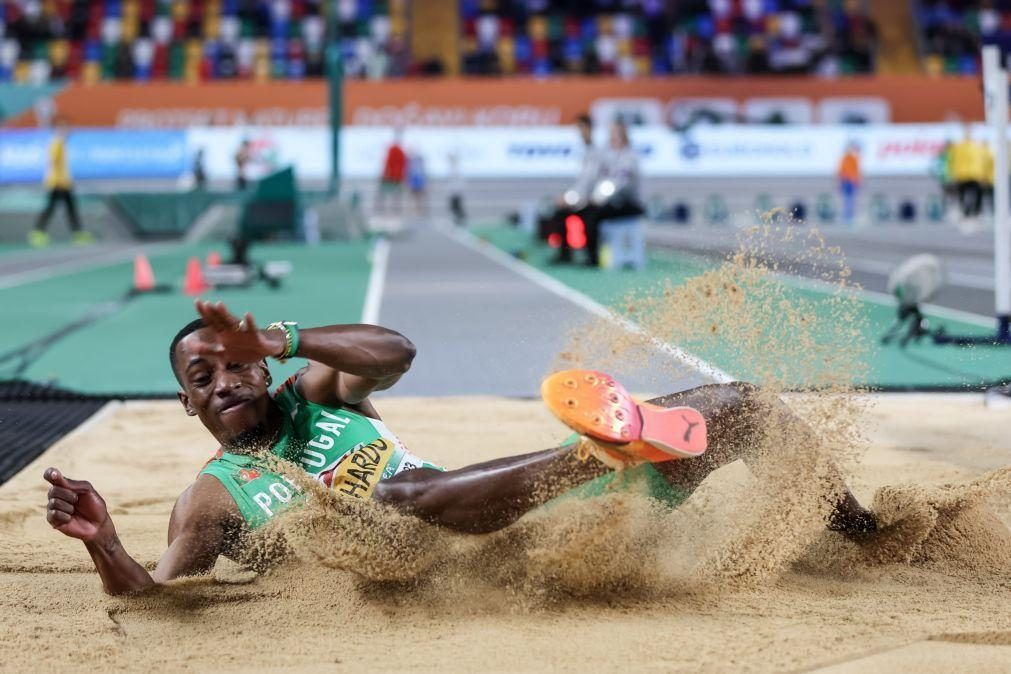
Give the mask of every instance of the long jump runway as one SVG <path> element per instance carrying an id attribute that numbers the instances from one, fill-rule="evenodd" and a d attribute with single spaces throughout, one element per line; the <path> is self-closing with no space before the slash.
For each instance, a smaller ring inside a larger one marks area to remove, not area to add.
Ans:
<path id="1" fill-rule="evenodd" d="M 536 396 L 540 380 L 551 371 L 558 354 L 566 348 L 572 332 L 589 323 L 607 320 L 594 313 L 603 309 L 575 290 L 562 290 L 537 276 L 518 272 L 526 266 L 521 263 L 504 264 L 499 256 L 481 252 L 466 234 L 433 228 L 418 228 L 407 238 L 393 242 L 377 322 L 406 334 L 418 346 L 418 355 L 410 372 L 391 393 L 397 395 L 495 395 L 521 397 Z M 621 373 L 631 390 L 648 391 L 658 385 L 643 372 Z M 676 381 L 678 389 L 713 382 L 717 375 L 701 373 Z M 657 348 L 655 358 L 668 360 L 674 356 Z"/>

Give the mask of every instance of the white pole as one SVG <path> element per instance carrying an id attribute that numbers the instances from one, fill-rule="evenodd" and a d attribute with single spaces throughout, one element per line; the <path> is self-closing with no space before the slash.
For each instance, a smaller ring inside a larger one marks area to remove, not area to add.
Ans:
<path id="1" fill-rule="evenodd" d="M 1011 314 L 1011 221 L 1009 217 L 1009 195 L 1008 140 L 1007 136 L 1009 87 L 1007 71 L 1002 67 L 1000 47 L 990 45 L 983 48 L 984 98 L 987 121 L 991 129 L 990 140 L 995 163 L 994 180 L 994 223 L 995 299 L 996 313 L 999 323 L 999 330 L 1006 335 L 1008 318 Z"/>

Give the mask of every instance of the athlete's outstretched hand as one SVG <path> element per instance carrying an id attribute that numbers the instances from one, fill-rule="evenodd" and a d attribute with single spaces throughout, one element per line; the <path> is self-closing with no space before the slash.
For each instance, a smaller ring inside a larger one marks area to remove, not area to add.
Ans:
<path id="1" fill-rule="evenodd" d="M 195 352 L 205 354 L 220 354 L 232 361 L 246 363 L 257 362 L 267 357 L 280 355 L 285 349 L 284 333 L 280 331 L 263 331 L 258 329 L 251 314 L 247 312 L 241 320 L 232 315 L 221 301 L 216 303 L 195 300 L 196 309 L 208 327 L 217 333 L 217 344 L 199 343 L 193 347 Z"/>
<path id="2" fill-rule="evenodd" d="M 87 542 L 94 540 L 101 532 L 103 527 L 109 520 L 107 508 L 104 500 L 87 481 L 73 480 L 66 478 L 58 469 L 50 467 L 44 473 L 44 479 L 52 485 L 49 489 L 46 516 L 52 527 L 68 536 Z"/>

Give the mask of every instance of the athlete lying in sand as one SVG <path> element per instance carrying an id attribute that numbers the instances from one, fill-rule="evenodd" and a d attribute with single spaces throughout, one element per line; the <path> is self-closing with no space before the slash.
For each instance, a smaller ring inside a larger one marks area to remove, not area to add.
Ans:
<path id="1" fill-rule="evenodd" d="M 276 324 L 260 331 L 248 313 L 240 322 L 223 305 L 196 301 L 200 318 L 182 329 L 171 344 L 170 361 L 181 386 L 178 397 L 189 415 L 198 417 L 221 447 L 177 501 L 169 521 L 169 546 L 152 574 L 125 552 L 103 499 L 88 482 L 69 479 L 54 467 L 43 473 L 49 484 L 47 519 L 53 528 L 84 543 L 109 594 L 133 593 L 176 578 L 208 572 L 220 555 L 241 558 L 246 535 L 304 498 L 304 491 L 265 457 L 278 456 L 304 469 L 307 474 L 350 497 L 373 500 L 442 527 L 472 534 L 502 529 L 531 510 L 569 490 L 609 479 L 612 463 L 640 463 L 655 496 L 676 506 L 712 471 L 740 457 L 748 461 L 753 435 L 762 423 L 800 423 L 783 404 L 759 402 L 754 387 L 739 383 L 703 387 L 650 400 L 655 408 L 675 408 L 688 425 L 667 428 L 656 422 L 648 444 L 638 440 L 650 434 L 635 428 L 631 443 L 606 444 L 619 436 L 595 435 L 596 445 L 577 441 L 549 450 L 495 460 L 447 472 L 412 455 L 383 423 L 368 397 L 372 392 L 391 388 L 409 368 L 416 352 L 410 341 L 396 332 L 370 325 L 337 325 L 299 331 L 294 325 Z M 827 522 L 831 529 L 852 534 L 875 530 L 875 518 L 846 490 Z M 295 356 L 306 358 L 310 363 L 270 396 L 271 377 L 265 359 Z M 615 388 L 604 390 L 611 399 L 639 410 L 618 384 L 586 378 Z M 592 447 L 601 460 L 580 460 L 578 447 Z M 577 387 L 573 379 L 554 381 L 555 385 Z M 624 419 L 619 405 L 608 412 Z"/>

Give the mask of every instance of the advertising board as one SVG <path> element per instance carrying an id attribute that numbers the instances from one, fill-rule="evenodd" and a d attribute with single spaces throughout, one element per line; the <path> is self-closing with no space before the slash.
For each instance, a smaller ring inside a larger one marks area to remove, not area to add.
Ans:
<path id="1" fill-rule="evenodd" d="M 822 125 L 762 126 L 698 125 L 682 132 L 660 125 L 634 127 L 630 133 L 632 144 L 639 153 L 641 174 L 652 177 L 773 177 L 834 176 L 845 147 L 854 142 L 861 148 L 863 172 L 868 176 L 929 176 L 944 143 L 962 137 L 962 128 L 955 124 L 826 126 Z M 180 131 L 78 130 L 70 134 L 69 153 L 74 179 L 178 178 L 191 171 L 194 154 L 203 150 L 205 172 L 211 180 L 228 180 L 236 177 L 235 156 L 243 140 L 249 140 L 251 157 L 246 176 L 254 179 L 282 166 L 293 166 L 300 181 L 324 181 L 330 176 L 330 130 L 323 126 L 295 128 L 270 126 L 226 127 L 209 126 Z M 468 178 L 526 178 L 574 176 L 578 171 L 584 147 L 572 126 L 524 127 L 462 127 L 412 127 L 403 132 L 401 142 L 406 152 L 422 155 L 429 178 L 449 177 L 452 157 L 456 157 L 461 175 Z M 0 183 L 33 182 L 42 180 L 48 156 L 49 131 L 0 130 Z M 389 127 L 347 127 L 341 134 L 341 171 L 345 178 L 377 178 L 395 131 Z M 606 146 L 607 128 L 597 128 L 596 145 Z M 972 135 L 985 139 L 985 127 L 975 126 Z"/>

